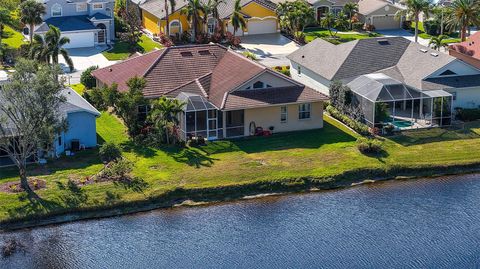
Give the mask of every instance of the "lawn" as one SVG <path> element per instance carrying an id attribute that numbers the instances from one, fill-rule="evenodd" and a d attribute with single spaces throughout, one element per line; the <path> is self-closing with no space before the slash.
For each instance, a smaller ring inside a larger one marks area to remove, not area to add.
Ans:
<path id="1" fill-rule="evenodd" d="M 351 41 L 360 39 L 364 39 L 382 36 L 377 33 L 373 33 L 349 32 L 344 32 L 346 33 L 338 32 L 336 37 L 332 38 L 328 30 L 320 28 L 311 28 L 305 30 L 305 38 L 307 43 L 317 38 L 321 38 L 334 44 L 346 43 Z"/>
<path id="2" fill-rule="evenodd" d="M 103 166 L 97 156 L 97 150 L 88 150 L 80 153 L 73 157 L 63 157 L 42 167 L 31 167 L 30 175 L 47 181 L 47 189 L 38 191 L 44 202 L 43 206 L 29 202 L 23 194 L 14 194 L 0 193 L 0 221 L 10 218 L 24 216 L 35 213 L 56 212 L 70 208 L 89 208 L 113 204 L 123 201 L 143 201 L 179 187 L 186 189 L 204 187 L 217 187 L 259 182 L 272 182 L 308 178 L 317 178 L 328 181 L 333 177 L 349 171 L 361 169 L 389 169 L 393 167 L 415 167 L 427 165 L 467 164 L 480 161 L 480 155 L 471 153 L 480 151 L 480 123 L 469 124 L 466 130 L 454 131 L 443 129 L 435 129 L 407 132 L 403 135 L 384 140 L 385 153 L 381 156 L 364 156 L 356 148 L 356 135 L 329 117 L 325 117 L 324 129 L 280 134 L 269 137 L 255 137 L 236 140 L 210 142 L 206 146 L 181 148 L 173 147 L 153 148 L 134 144 L 128 139 L 123 125 L 116 117 L 104 112 L 97 120 L 97 131 L 100 142 L 107 141 L 122 145 L 125 157 L 135 163 L 134 175 L 140 178 L 144 187 L 139 189 L 113 183 L 96 183 L 76 189 L 68 187 L 68 180 L 85 178 L 98 172 Z M 0 170 L 0 184 L 18 180 L 15 169 Z"/>
<path id="3" fill-rule="evenodd" d="M 17 49 L 23 44 L 25 44 L 24 40 L 24 36 L 20 33 L 8 26 L 4 26 L 4 32 L 2 38 L 2 43 L 7 45 L 12 48 Z"/>
<path id="4" fill-rule="evenodd" d="M 128 43 L 121 41 L 119 41 L 114 44 L 113 49 L 103 52 L 103 55 L 109 60 L 113 61 L 120 60 L 124 60 L 128 58 L 131 54 Z M 142 53 L 150 52 L 156 48 L 162 48 L 162 45 L 154 41 L 145 35 L 142 35 L 138 44 L 138 51 Z"/>
<path id="5" fill-rule="evenodd" d="M 448 36 L 450 37 L 445 39 L 442 41 L 446 44 L 462 42 L 461 41 L 459 37 L 459 33 L 455 32 L 456 33 L 452 33 Z M 419 37 L 425 39 L 430 40 L 433 36 L 426 33 L 424 27 L 423 22 L 419 22 L 418 25 L 419 33 Z M 411 32 L 414 33 L 415 29 L 415 24 L 413 21 L 411 28 Z"/>
<path id="6" fill-rule="evenodd" d="M 80 84 L 73 84 L 69 85 L 72 89 L 78 93 L 78 94 L 83 95 L 83 94 L 85 90 L 85 86 L 83 84 L 79 83 Z"/>

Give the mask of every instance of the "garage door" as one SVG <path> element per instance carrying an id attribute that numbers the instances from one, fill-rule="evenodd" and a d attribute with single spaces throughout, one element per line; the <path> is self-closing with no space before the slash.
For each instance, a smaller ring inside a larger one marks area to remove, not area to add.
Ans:
<path id="1" fill-rule="evenodd" d="M 400 27 L 400 21 L 396 19 L 395 19 L 394 15 L 390 16 L 385 16 L 373 17 L 373 24 L 377 30 L 395 29 L 399 29 Z"/>
<path id="2" fill-rule="evenodd" d="M 248 34 L 251 35 L 259 34 L 276 33 L 277 31 L 277 20 L 275 19 L 269 19 L 265 20 L 249 20 L 248 23 Z"/>
<path id="3" fill-rule="evenodd" d="M 66 44 L 63 48 L 79 48 L 90 47 L 94 47 L 94 32 L 86 32 L 84 33 L 73 33 L 63 34 L 63 36 L 67 37 L 70 39 L 70 43 Z"/>

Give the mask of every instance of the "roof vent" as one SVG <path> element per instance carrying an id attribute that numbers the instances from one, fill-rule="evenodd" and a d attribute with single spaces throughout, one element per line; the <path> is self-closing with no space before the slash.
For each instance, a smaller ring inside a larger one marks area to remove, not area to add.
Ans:
<path id="1" fill-rule="evenodd" d="M 109 72 L 112 72 L 114 70 L 111 68 L 109 68 Z"/>
<path id="2" fill-rule="evenodd" d="M 429 51 L 426 49 L 421 49 L 419 50 L 423 53 L 427 53 Z"/>
<path id="3" fill-rule="evenodd" d="M 200 50 L 197 52 L 201 55 L 211 55 L 210 51 L 208 50 Z"/>
<path id="4" fill-rule="evenodd" d="M 185 52 L 180 52 L 181 56 L 186 57 L 192 57 L 193 56 L 192 52 L 188 51 L 183 51 Z"/>
<path id="5" fill-rule="evenodd" d="M 385 39 L 378 39 L 377 42 L 381 45 L 389 45 L 389 43 L 390 45 L 389 40 Z"/>
<path id="6" fill-rule="evenodd" d="M 434 57 L 438 57 L 440 55 L 437 53 L 432 52 L 432 53 L 429 54 Z"/>

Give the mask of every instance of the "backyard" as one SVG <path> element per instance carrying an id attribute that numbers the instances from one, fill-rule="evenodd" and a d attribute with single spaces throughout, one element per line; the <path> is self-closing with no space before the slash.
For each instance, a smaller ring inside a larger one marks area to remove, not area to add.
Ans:
<path id="1" fill-rule="evenodd" d="M 383 141 L 385 152 L 379 156 L 364 156 L 356 148 L 356 135 L 334 120 L 326 116 L 324 129 L 281 134 L 277 134 L 272 137 L 258 137 L 236 140 L 211 142 L 205 146 L 181 148 L 173 147 L 154 148 L 136 145 L 129 141 L 125 133 L 125 128 L 115 116 L 104 112 L 97 122 L 97 132 L 100 142 L 107 141 L 119 144 L 123 147 L 125 156 L 135 164 L 134 173 L 139 179 L 137 186 L 109 182 L 95 183 L 81 187 L 72 187 L 68 180 L 77 181 L 95 174 L 101 170 L 103 165 L 97 156 L 97 150 L 82 151 L 73 157 L 63 157 L 42 167 L 30 167 L 30 177 L 46 180 L 47 188 L 36 192 L 43 200 L 42 205 L 32 203 L 22 194 L 15 194 L 0 192 L 0 221 L 36 214 L 59 212 L 73 208 L 78 209 L 94 208 L 124 202 L 142 201 L 153 198 L 180 187 L 186 189 L 230 186 L 261 182 L 293 181 L 305 178 L 316 178 L 322 182 L 329 182 L 336 176 L 355 171 L 373 169 L 412 168 L 469 164 L 480 162 L 480 155 L 471 154 L 480 150 L 480 125 L 477 121 L 459 132 L 445 129 L 435 129 L 407 132 L 400 136 L 387 139 Z M 15 169 L 2 169 L 0 173 L 0 184 L 19 180 Z"/>
<path id="2" fill-rule="evenodd" d="M 363 39 L 382 36 L 380 34 L 372 32 L 371 33 L 353 32 L 355 31 L 349 32 L 338 32 L 335 38 L 332 38 L 329 31 L 325 29 L 319 28 L 307 28 L 304 32 L 306 41 L 307 43 L 317 38 L 321 38 L 334 44 L 346 43 L 354 40 Z"/>
<path id="3" fill-rule="evenodd" d="M 113 48 L 107 51 L 103 52 L 103 54 L 108 60 L 113 61 L 124 60 L 128 58 L 132 54 L 129 48 L 129 44 L 123 41 L 117 41 L 113 46 Z M 162 45 L 154 41 L 147 36 L 146 35 L 142 35 L 138 44 L 137 43 L 138 48 L 137 48 L 139 52 L 144 53 L 149 52 L 157 48 L 162 48 Z"/>

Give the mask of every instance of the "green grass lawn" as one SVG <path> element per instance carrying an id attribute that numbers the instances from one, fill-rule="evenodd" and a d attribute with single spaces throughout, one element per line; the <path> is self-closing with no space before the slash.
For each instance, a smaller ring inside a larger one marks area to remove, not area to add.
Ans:
<path id="1" fill-rule="evenodd" d="M 103 52 L 103 55 L 109 60 L 113 61 L 120 60 L 124 60 L 128 58 L 131 54 L 128 43 L 121 41 L 116 42 L 111 50 Z M 148 37 L 142 34 L 141 40 L 138 44 L 138 50 L 142 53 L 150 52 L 156 48 L 162 48 L 162 45 L 154 41 Z"/>
<path id="2" fill-rule="evenodd" d="M 78 94 L 83 95 L 83 94 L 85 90 L 85 86 L 83 84 L 79 83 L 80 84 L 73 84 L 69 85 L 72 89 L 78 93 Z"/>
<path id="3" fill-rule="evenodd" d="M 2 44 L 6 44 L 10 47 L 15 49 L 19 48 L 22 44 L 25 44 L 24 40 L 24 36 L 20 33 L 8 26 L 4 26 L 4 32 L 2 38 Z"/>
<path id="4" fill-rule="evenodd" d="M 80 153 L 73 157 L 63 157 L 42 167 L 34 166 L 30 168 L 30 176 L 47 180 L 47 188 L 37 192 L 44 202 L 42 206 L 28 201 L 23 194 L 9 194 L 0 192 L 0 220 L 16 217 L 27 216 L 34 213 L 56 212 L 70 208 L 89 208 L 117 203 L 121 201 L 140 201 L 163 194 L 178 187 L 189 188 L 226 186 L 265 181 L 271 182 L 309 177 L 327 179 L 355 169 L 376 168 L 387 169 L 401 165 L 407 167 L 416 167 L 424 165 L 466 164 L 480 161 L 480 155 L 472 153 L 480 151 L 480 122 L 469 124 L 466 130 L 458 131 L 437 128 L 428 130 L 406 132 L 402 135 L 384 139 L 385 155 L 373 157 L 362 155 L 356 148 L 356 135 L 329 117 L 325 117 L 324 129 L 289 133 L 276 134 L 271 137 L 255 137 L 236 140 L 210 142 L 206 146 L 182 148 L 172 147 L 155 148 L 135 145 L 129 141 L 123 125 L 116 117 L 104 112 L 97 120 L 97 131 L 100 142 L 107 141 L 119 144 L 123 147 L 125 156 L 135 164 L 134 175 L 142 179 L 147 187 L 140 190 L 109 182 L 92 184 L 78 189 L 68 187 L 68 179 L 79 179 L 96 174 L 103 166 L 97 155 L 97 150 L 88 150 Z M 0 173 L 0 184 L 18 180 L 16 169 L 2 169 Z"/>
<path id="5" fill-rule="evenodd" d="M 452 33 L 449 35 L 449 38 L 443 40 L 443 43 L 447 44 L 456 43 L 460 42 L 461 40 L 459 37 L 459 33 L 455 32 L 456 33 Z M 418 22 L 419 37 L 425 39 L 430 40 L 433 36 L 426 33 L 424 27 L 423 22 Z M 415 29 L 415 24 L 413 21 L 411 28 L 411 32 L 414 33 Z"/>
<path id="6" fill-rule="evenodd" d="M 319 28 L 313 28 L 305 30 L 305 38 L 307 43 L 317 38 L 322 38 L 334 44 L 346 43 L 354 40 L 363 39 L 381 36 L 380 34 L 376 33 L 370 33 L 372 34 L 364 33 L 340 33 L 342 32 L 337 33 L 336 37 L 332 38 L 328 30 Z"/>

